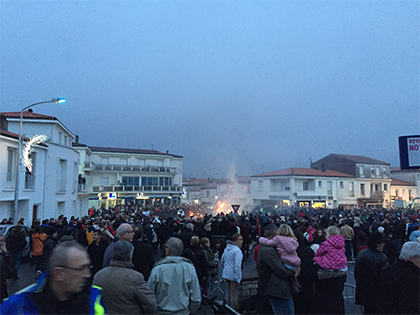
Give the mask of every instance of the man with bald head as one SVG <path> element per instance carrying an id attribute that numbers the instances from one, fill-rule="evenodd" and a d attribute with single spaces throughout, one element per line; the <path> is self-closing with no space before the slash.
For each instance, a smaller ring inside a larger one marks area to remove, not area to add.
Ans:
<path id="1" fill-rule="evenodd" d="M 179 238 L 171 237 L 164 246 L 164 258 L 158 262 L 152 270 L 151 274 L 147 283 L 152 292 L 156 295 L 156 299 L 158 306 L 158 314 L 186 315 L 197 312 L 201 301 L 201 292 L 196 272 L 194 266 L 188 258 L 180 257 L 183 251 L 183 243 Z"/>
<path id="2" fill-rule="evenodd" d="M 111 243 L 107 248 L 104 255 L 103 264 L 103 268 L 108 267 L 109 267 L 111 261 L 114 248 L 116 244 L 119 240 L 123 240 L 127 241 L 131 243 L 133 240 L 134 235 L 134 231 L 131 225 L 127 223 L 123 223 L 117 228 L 116 235 Z"/>

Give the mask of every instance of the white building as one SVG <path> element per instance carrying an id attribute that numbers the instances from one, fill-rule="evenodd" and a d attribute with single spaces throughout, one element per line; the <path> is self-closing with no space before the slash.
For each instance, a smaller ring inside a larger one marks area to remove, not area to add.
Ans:
<path id="1" fill-rule="evenodd" d="M 83 216 L 82 208 L 78 208 L 79 199 L 77 191 L 77 176 L 79 161 L 79 155 L 71 146 L 73 135 L 56 117 L 38 114 L 29 111 L 23 113 L 22 134 L 24 138 L 23 146 L 36 135 L 46 135 L 48 139 L 39 145 L 35 145 L 33 152 L 30 156 L 33 162 L 33 169 L 31 174 L 25 173 L 25 168 L 21 165 L 19 173 L 19 182 L 17 219 L 23 216 L 26 220 L 25 224 L 30 225 L 34 217 L 43 219 L 52 217 L 56 218 L 61 214 L 68 216 Z M 2 192 L 0 199 L 0 217 L 6 217 L 13 216 L 16 174 L 20 112 L 7 112 L 2 114 L 5 119 L 2 126 L 2 133 L 0 137 L 1 158 L 0 169 L 0 185 Z"/>
<path id="2" fill-rule="evenodd" d="M 391 184 L 390 163 L 363 156 L 338 154 L 329 154 L 329 155 L 311 164 L 311 168 L 319 170 L 333 170 L 347 174 L 353 178 L 354 186 L 348 188 L 353 191 L 357 199 L 357 206 L 382 207 L 389 207 L 391 204 L 390 192 Z M 351 199 L 349 202 L 343 201 L 338 202 L 341 205 L 345 205 L 352 206 Z"/>
<path id="3" fill-rule="evenodd" d="M 350 189 L 354 186 L 354 179 L 350 175 L 331 170 L 324 171 L 306 168 L 289 168 L 282 170 L 251 176 L 251 190 L 255 205 L 283 206 L 318 207 L 334 208 L 345 204 L 356 204 L 355 191 Z"/>
<path id="4" fill-rule="evenodd" d="M 80 163 L 78 170 L 86 182 L 80 190 L 89 197 L 89 206 L 101 207 L 108 207 L 122 204 L 131 201 L 137 204 L 142 204 L 147 200 L 152 203 L 157 202 L 168 204 L 179 204 L 183 193 L 182 180 L 182 170 L 183 156 L 152 150 L 100 147 L 89 146 L 79 143 L 77 136 L 73 148 L 80 153 Z"/>

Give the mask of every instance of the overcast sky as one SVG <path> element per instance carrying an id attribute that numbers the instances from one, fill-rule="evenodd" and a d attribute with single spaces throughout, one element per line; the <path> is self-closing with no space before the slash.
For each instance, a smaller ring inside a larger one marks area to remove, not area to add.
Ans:
<path id="1" fill-rule="evenodd" d="M 317 160 L 331 153 L 363 155 L 399 165 L 398 136 L 420 134 L 420 24 L 420 2 L 416 0 L 344 1 L 298 1 L 174 1 L 82 1 L 0 0 L 0 111 L 18 111 L 33 103 L 57 97 L 66 97 L 69 101 L 65 105 L 44 104 L 34 108 L 34 112 L 55 116 L 87 145 L 98 146 L 152 149 L 184 156 L 183 175 L 199 177 L 224 177 L 228 174 L 251 175 L 293 167 L 309 167 L 310 159 Z"/>

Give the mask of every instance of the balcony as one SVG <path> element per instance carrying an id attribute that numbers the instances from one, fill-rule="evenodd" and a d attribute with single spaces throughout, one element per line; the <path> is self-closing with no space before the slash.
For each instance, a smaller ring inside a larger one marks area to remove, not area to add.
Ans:
<path id="1" fill-rule="evenodd" d="M 84 169 L 84 171 L 89 170 L 91 170 L 95 168 L 95 163 L 93 162 L 85 162 L 84 165 L 83 171 Z"/>
<path id="2" fill-rule="evenodd" d="M 138 166 L 116 165 L 106 165 L 102 164 L 96 165 L 92 162 L 89 162 L 93 164 L 92 166 L 92 170 L 99 171 L 103 171 L 126 172 L 149 173 L 177 174 L 176 173 L 176 169 L 175 168 L 167 167 L 162 167 L 142 166 Z"/>
<path id="3" fill-rule="evenodd" d="M 143 192 L 163 192 L 167 193 L 174 192 L 182 192 L 184 187 L 180 186 L 151 186 L 131 185 L 133 186 L 125 185 L 127 186 L 121 185 L 117 185 L 105 186 L 99 185 L 101 186 L 93 186 L 91 192 L 95 193 L 106 192 L 136 192 L 134 193 Z M 90 192 L 90 189 L 86 189 L 86 191 Z"/>

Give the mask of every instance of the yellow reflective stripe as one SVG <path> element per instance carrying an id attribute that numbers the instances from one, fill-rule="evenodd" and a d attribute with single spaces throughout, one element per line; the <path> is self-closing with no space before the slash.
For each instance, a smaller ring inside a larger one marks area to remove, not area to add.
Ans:
<path id="1" fill-rule="evenodd" d="M 100 303 L 101 297 L 102 296 L 98 295 L 95 301 L 94 305 L 94 309 L 95 315 L 103 315 L 105 314 L 105 310 L 103 306 Z"/>

